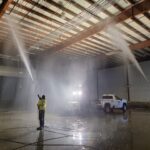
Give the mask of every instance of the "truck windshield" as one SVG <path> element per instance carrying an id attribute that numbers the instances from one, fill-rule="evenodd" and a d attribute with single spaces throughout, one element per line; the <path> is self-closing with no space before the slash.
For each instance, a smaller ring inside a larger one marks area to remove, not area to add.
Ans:
<path id="1" fill-rule="evenodd" d="M 102 96 L 102 99 L 113 99 L 113 97 L 111 96 Z"/>
<path id="2" fill-rule="evenodd" d="M 114 97 L 118 100 L 122 99 L 120 97 L 116 96 Z"/>

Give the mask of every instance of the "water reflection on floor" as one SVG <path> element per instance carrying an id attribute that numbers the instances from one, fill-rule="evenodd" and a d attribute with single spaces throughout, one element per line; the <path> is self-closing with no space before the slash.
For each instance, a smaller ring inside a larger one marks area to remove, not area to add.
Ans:
<path id="1" fill-rule="evenodd" d="M 46 128 L 42 131 L 35 131 L 38 124 L 37 119 L 37 114 L 28 113 L 22 112 L 10 112 L 0 111 L 0 150 L 48 150 L 93 150 L 91 149 L 100 150 L 150 150 L 150 141 L 149 143 L 150 135 L 150 112 L 142 111 L 128 111 L 125 115 L 120 112 L 116 112 L 112 114 L 105 114 L 101 112 L 89 114 L 85 116 L 65 116 L 53 115 L 47 114 L 46 119 Z"/>

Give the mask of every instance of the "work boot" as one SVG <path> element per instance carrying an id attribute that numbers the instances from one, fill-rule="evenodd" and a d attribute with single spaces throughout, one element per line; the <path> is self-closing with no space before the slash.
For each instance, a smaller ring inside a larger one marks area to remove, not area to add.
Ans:
<path id="1" fill-rule="evenodd" d="M 43 128 L 42 127 L 38 127 L 37 130 L 42 130 Z"/>

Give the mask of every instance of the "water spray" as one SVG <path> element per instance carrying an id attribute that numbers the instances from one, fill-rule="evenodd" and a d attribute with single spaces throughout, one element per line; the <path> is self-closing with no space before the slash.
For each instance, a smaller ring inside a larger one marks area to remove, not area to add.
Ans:
<path id="1" fill-rule="evenodd" d="M 10 32 L 12 33 L 13 39 L 16 45 L 18 51 L 22 60 L 29 75 L 32 81 L 33 82 L 29 82 L 31 83 L 32 90 L 34 94 L 39 93 L 44 93 L 42 89 L 41 90 L 41 86 L 39 86 L 39 83 L 35 72 L 34 71 L 33 67 L 31 66 L 29 58 L 27 53 L 26 52 L 24 44 L 19 35 L 19 29 L 20 29 L 18 25 L 14 22 L 13 18 L 11 18 L 7 15 L 6 17 L 5 15 L 6 20 L 8 23 L 9 29 L 10 27 Z"/>
<path id="2" fill-rule="evenodd" d="M 26 68 L 33 82 L 33 76 L 31 71 L 31 67 L 28 56 L 25 52 L 25 50 L 23 42 L 21 41 L 19 35 L 18 37 L 18 33 L 17 31 L 19 28 L 9 16 L 5 16 L 6 19 L 10 28 L 10 30 L 14 39 L 15 44 L 16 42 L 17 48 L 17 49 L 19 53 Z"/>
<path id="3" fill-rule="evenodd" d="M 133 54 L 130 49 L 127 43 L 123 37 L 120 31 L 113 25 L 109 25 L 107 29 L 108 34 L 109 32 L 110 38 L 111 40 L 116 47 L 117 48 L 123 52 L 124 56 L 132 62 L 137 69 L 142 75 L 147 82 L 148 80 L 143 71 L 141 67 Z"/>

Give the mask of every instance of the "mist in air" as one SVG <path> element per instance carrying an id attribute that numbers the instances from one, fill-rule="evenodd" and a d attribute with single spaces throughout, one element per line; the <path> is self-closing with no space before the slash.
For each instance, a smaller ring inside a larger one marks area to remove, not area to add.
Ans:
<path id="1" fill-rule="evenodd" d="M 8 35 L 12 35 L 10 40 L 14 46 L 13 48 L 16 53 L 15 55 L 19 55 L 18 69 L 19 75 L 18 77 L 13 77 L 9 78 L 3 77 L 3 82 L 1 103 L 7 107 L 9 106 L 16 109 L 36 111 L 37 109 L 36 105 L 38 100 L 37 94 L 42 95 L 44 94 L 46 97 L 48 106 L 47 110 L 51 112 L 62 112 L 68 109 L 70 102 L 75 100 L 76 93 L 80 93 L 80 97 L 77 99 L 86 106 L 85 103 L 90 104 L 91 101 L 97 98 L 96 80 L 97 76 L 96 63 L 96 58 L 85 57 L 81 59 L 82 58 L 74 58 L 70 57 L 62 56 L 58 54 L 52 54 L 45 52 L 45 55 L 40 55 L 34 60 L 30 59 L 26 52 L 28 49 L 23 41 L 20 36 L 20 29 L 18 25 L 12 20 L 8 17 L 6 17 L 8 26 L 10 30 L 9 31 Z M 122 50 L 124 56 L 130 60 L 144 77 L 146 80 L 146 77 L 140 66 L 134 56 L 131 52 L 126 42 L 123 38 L 122 34 L 112 25 L 107 28 L 107 32 L 109 33 L 111 41 L 117 49 Z M 11 95 L 12 99 L 9 99 L 7 93 Z M 12 50 L 10 46 L 6 48 Z M 9 45 L 6 40 L 6 45 Z"/>
<path id="2" fill-rule="evenodd" d="M 6 19 L 10 28 L 10 31 L 12 35 L 14 43 L 15 43 L 20 56 L 30 76 L 33 81 L 33 76 L 31 71 L 31 67 L 27 54 L 26 55 L 25 50 L 26 52 L 24 44 L 21 39 L 21 36 L 20 38 L 18 34 L 19 28 L 19 26 L 13 21 L 15 20 L 13 20 L 8 16 L 6 16 Z"/>
<path id="3" fill-rule="evenodd" d="M 147 79 L 147 78 L 144 73 L 141 67 L 136 59 L 134 55 L 131 51 L 128 44 L 127 43 L 122 34 L 113 24 L 112 24 L 108 26 L 106 31 L 109 33 L 110 37 L 111 40 L 114 45 L 117 49 L 122 51 L 123 55 L 122 56 L 127 60 L 131 61 L 133 64 L 141 74 L 144 78 L 146 81 Z"/>
<path id="4" fill-rule="evenodd" d="M 33 60 L 28 58 L 30 57 L 27 54 L 28 49 L 20 35 L 20 29 L 18 25 L 14 21 L 7 17 L 7 21 L 9 29 L 9 33 L 11 40 L 10 38 L 11 43 L 6 42 L 6 45 L 11 45 L 6 47 L 8 53 L 13 50 L 15 51 L 15 55 L 18 55 L 18 71 L 19 77 L 4 78 L 3 85 L 2 99 L 1 103 L 7 108 L 12 108 L 16 110 L 24 110 L 37 111 L 37 103 L 38 99 L 37 95 L 45 95 L 47 100 L 47 106 L 48 104 L 47 110 L 51 112 L 63 112 L 67 110 L 70 102 L 74 99 L 73 93 L 80 84 L 80 88 L 82 95 L 80 98 L 82 101 L 88 98 L 92 99 L 92 95 L 88 96 L 88 92 L 87 85 L 92 75 L 94 64 L 95 64 L 93 59 L 86 57 L 88 58 L 79 59 L 61 56 L 56 54 L 40 55 L 39 54 L 38 59 Z M 12 99 L 9 99 L 9 96 L 7 96 L 7 92 L 12 94 Z"/>
<path id="5" fill-rule="evenodd" d="M 69 58 L 56 55 L 50 55 L 52 56 L 48 57 L 41 62 L 40 59 L 37 63 L 36 73 L 37 75 L 37 80 L 41 93 L 45 94 L 47 98 L 49 107 L 48 106 L 49 110 L 54 112 L 63 111 L 67 110 L 69 105 L 68 104 L 73 100 L 74 100 L 73 92 L 76 90 L 79 85 L 81 86 L 82 96 L 80 99 L 82 102 L 88 94 L 87 93 L 87 89 L 88 79 L 90 79 L 90 76 L 93 70 L 94 64 L 93 60 L 89 59 L 82 59 L 84 60 L 76 59 L 69 59 Z"/>

